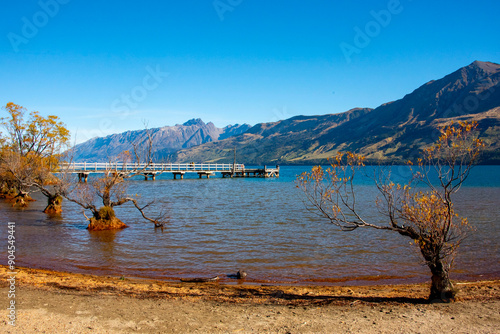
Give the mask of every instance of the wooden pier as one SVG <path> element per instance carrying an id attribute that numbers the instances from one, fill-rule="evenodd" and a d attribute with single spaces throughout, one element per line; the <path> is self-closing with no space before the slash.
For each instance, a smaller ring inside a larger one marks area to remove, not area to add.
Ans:
<path id="1" fill-rule="evenodd" d="M 238 170 L 231 174 L 228 173 L 230 172 L 222 172 L 222 176 L 225 177 L 262 177 L 266 178 L 271 177 L 279 177 L 279 166 L 276 166 L 276 168 L 269 168 L 266 166 L 262 167 L 264 168 L 244 168 L 240 170 Z"/>
<path id="2" fill-rule="evenodd" d="M 118 173 L 125 175 L 135 174 L 144 176 L 145 180 L 155 180 L 157 175 L 164 173 L 171 173 L 174 179 L 183 179 L 185 174 L 192 173 L 197 173 L 200 179 L 204 177 L 209 178 L 219 173 L 224 177 L 236 177 L 240 178 L 251 177 L 260 177 L 264 178 L 275 177 L 279 177 L 279 166 L 272 168 L 265 166 L 262 168 L 248 168 L 241 164 L 235 164 L 185 163 L 184 164 L 164 163 L 151 163 L 147 164 L 127 163 L 100 163 L 96 162 L 92 163 L 86 162 L 81 163 L 67 163 L 62 165 L 61 169 L 78 175 L 80 182 L 87 182 L 88 176 L 94 173 L 103 173 L 107 172 Z"/>

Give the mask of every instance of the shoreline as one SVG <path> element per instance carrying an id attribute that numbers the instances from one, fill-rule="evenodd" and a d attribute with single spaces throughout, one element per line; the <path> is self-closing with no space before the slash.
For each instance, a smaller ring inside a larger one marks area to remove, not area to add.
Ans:
<path id="1" fill-rule="evenodd" d="M 123 294 L 135 297 L 145 298 L 161 296 L 168 298 L 179 298 L 188 297 L 212 300 L 238 302 L 272 302 L 276 296 L 290 294 L 289 298 L 283 299 L 297 302 L 304 299 L 300 295 L 307 295 L 309 300 L 315 300 L 314 296 L 330 297 L 339 301 L 343 299 L 351 300 L 357 298 L 361 301 L 366 300 L 375 302 L 379 301 L 398 301 L 426 303 L 430 283 L 389 284 L 345 285 L 291 284 L 250 282 L 239 280 L 207 282 L 183 282 L 175 280 L 162 280 L 143 278 L 131 278 L 112 276 L 102 276 L 23 267 L 16 267 L 16 285 L 21 288 L 48 290 L 58 290 L 90 293 Z M 500 278 L 474 281 L 452 281 L 459 292 L 457 296 L 457 301 L 494 298 L 500 299 Z M 0 265 L 0 287 L 6 287 L 10 271 L 8 266 Z M 479 294 L 483 286 L 490 286 L 493 294 Z M 240 292 L 247 291 L 246 295 Z M 298 300 L 294 300 L 295 295 Z"/>
<path id="2" fill-rule="evenodd" d="M 39 332 L 62 333 L 237 333 L 388 333 L 392 332 L 493 333 L 500 327 L 500 280 L 473 282 L 454 282 L 459 291 L 456 302 L 445 304 L 432 304 L 427 302 L 429 284 L 374 285 L 368 286 L 308 286 L 258 285 L 232 285 L 216 283 L 189 283 L 99 276 L 51 271 L 42 269 L 16 268 L 16 295 L 17 318 L 16 327 L 10 326 L 7 321 L 8 266 L 0 266 L 0 292 L 3 303 L 0 312 L 0 333 L 32 333 Z"/>
<path id="3" fill-rule="evenodd" d="M 418 275 L 399 276 L 387 275 L 371 275 L 340 277 L 335 278 L 331 277 L 306 278 L 301 280 L 300 278 L 294 279 L 283 279 L 267 277 L 247 277 L 243 280 L 236 279 L 236 271 L 232 274 L 205 273 L 206 277 L 219 277 L 218 283 L 226 285 L 238 285 L 242 284 L 249 285 L 306 286 L 344 286 L 342 285 L 357 286 L 388 285 L 413 284 L 426 284 L 431 279 L 416 276 Z M 204 277 L 203 273 L 194 274 L 186 271 L 181 274 L 161 275 L 143 275 L 133 272 L 128 272 L 124 270 L 117 272 L 111 270 L 101 271 L 97 268 L 93 267 L 67 268 L 53 268 L 41 266 L 32 266 L 20 265 L 17 268 L 79 275 L 87 275 L 99 277 L 124 277 L 134 280 L 142 280 L 157 281 L 175 283 L 184 280 L 194 279 Z M 500 278 L 495 276 L 487 275 L 478 275 L 473 278 L 457 279 L 457 281 L 479 281 Z"/>
<path id="4" fill-rule="evenodd" d="M 197 274 L 188 272 L 167 274 L 159 275 L 150 275 L 122 270 L 117 272 L 110 270 L 102 271 L 95 267 L 84 267 L 74 268 L 68 267 L 54 268 L 43 266 L 44 265 L 30 267 L 25 265 L 16 266 L 18 268 L 50 272 L 80 275 L 87 275 L 99 277 L 124 277 L 128 279 L 143 281 L 156 281 L 170 283 L 174 283 L 190 279 L 219 277 L 218 283 L 225 285 L 256 285 L 296 286 L 300 287 L 315 286 L 319 287 L 348 286 L 382 286 L 399 285 L 430 284 L 430 271 L 427 276 L 422 276 L 410 274 L 406 276 L 392 275 L 387 274 L 340 277 L 329 277 L 285 279 L 266 277 L 247 277 L 243 280 L 236 279 L 236 270 L 233 274 L 210 272 Z M 461 282 L 475 282 L 495 280 L 500 280 L 500 275 L 489 273 L 484 274 L 466 275 L 458 272 L 452 274 L 452 281 Z M 5 267 L 0 264 L 0 268 Z"/>
<path id="5" fill-rule="evenodd" d="M 306 279 L 302 280 L 285 280 L 247 277 L 242 280 L 236 279 L 236 273 L 232 274 L 222 274 L 216 275 L 218 278 L 217 283 L 221 285 L 276 286 L 316 287 L 367 286 L 387 286 L 410 285 L 423 285 L 430 284 L 430 272 L 428 277 L 424 278 L 411 275 L 407 276 L 376 275 L 354 276 L 350 277 Z M 189 274 L 181 276 L 159 276 L 157 277 L 145 275 L 128 275 L 124 272 L 118 273 L 101 272 L 95 273 L 88 273 L 89 270 L 54 269 L 43 267 L 30 267 L 29 266 L 16 266 L 16 270 L 22 270 L 49 274 L 60 275 L 60 274 L 101 278 L 123 278 L 140 282 L 151 281 L 167 283 L 179 283 L 185 280 L 184 283 L 188 280 L 204 277 L 200 275 Z M 451 281 L 461 283 L 466 282 L 468 283 L 490 281 L 500 281 L 500 276 L 492 274 L 486 274 L 468 275 L 468 278 L 460 277 L 460 273 L 457 278 Z M 0 264 L 0 278 L 3 272 L 9 266 Z M 208 274 L 205 278 L 214 277 L 215 275 Z"/>

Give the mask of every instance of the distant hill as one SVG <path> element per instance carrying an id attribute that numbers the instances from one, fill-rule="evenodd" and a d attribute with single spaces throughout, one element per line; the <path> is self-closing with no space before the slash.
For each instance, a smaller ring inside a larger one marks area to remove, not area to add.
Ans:
<path id="1" fill-rule="evenodd" d="M 203 162 L 232 162 L 233 153 L 227 149 L 237 148 L 237 162 L 249 164 L 302 164 L 323 162 L 338 151 L 352 151 L 364 154 L 372 163 L 393 163 L 402 162 L 418 155 L 422 148 L 436 140 L 439 133 L 437 129 L 451 121 L 464 120 L 474 120 L 479 123 L 480 135 L 488 145 L 482 156 L 482 163 L 491 163 L 500 164 L 500 65 L 494 63 L 477 61 L 456 71 L 438 80 L 430 81 L 399 100 L 383 104 L 375 109 L 361 108 L 353 109 L 343 113 L 318 116 L 299 116 L 276 122 L 259 124 L 238 135 L 223 140 L 207 142 L 201 145 L 179 150 L 173 159 L 178 162 L 198 161 Z"/>
<path id="2" fill-rule="evenodd" d="M 153 142 L 154 159 L 160 161 L 165 161 L 169 160 L 171 155 L 179 150 L 206 143 L 228 138 L 235 135 L 241 134 L 250 128 L 249 124 L 237 125 L 230 125 L 220 129 L 210 122 L 206 124 L 200 119 L 192 119 L 181 125 L 169 126 L 158 128 L 149 129 Z M 148 138 L 146 130 L 139 130 L 135 131 L 128 131 L 123 133 L 110 135 L 105 137 L 97 137 L 75 146 L 72 150 L 73 160 L 78 161 L 107 162 L 115 158 L 123 151 L 133 151 L 133 146 L 131 142 L 143 147 L 147 142 Z"/>

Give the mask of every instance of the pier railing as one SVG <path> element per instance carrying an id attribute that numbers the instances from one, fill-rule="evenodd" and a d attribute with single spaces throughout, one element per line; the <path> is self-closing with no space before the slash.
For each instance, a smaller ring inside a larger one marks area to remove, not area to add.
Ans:
<path id="1" fill-rule="evenodd" d="M 122 176 L 127 175 L 143 175 L 147 181 L 149 179 L 155 180 L 156 176 L 163 173 L 172 173 L 174 178 L 180 177 L 183 180 L 185 173 L 197 173 L 200 179 L 204 176 L 208 178 L 218 172 L 224 177 L 279 177 L 279 165 L 274 168 L 247 168 L 242 164 L 196 163 L 126 163 L 116 162 L 112 163 L 92 162 L 75 162 L 73 163 L 63 163 L 60 167 L 61 171 L 78 174 L 80 182 L 87 182 L 88 176 L 95 173 L 111 173 Z"/>
<path id="2" fill-rule="evenodd" d="M 75 173 L 87 172 L 85 173 L 100 173 L 108 171 L 133 172 L 143 173 L 146 172 L 219 172 L 240 171 L 245 169 L 244 164 L 234 164 L 190 163 L 122 163 L 118 162 L 114 163 L 87 162 L 63 163 L 60 169 Z"/>

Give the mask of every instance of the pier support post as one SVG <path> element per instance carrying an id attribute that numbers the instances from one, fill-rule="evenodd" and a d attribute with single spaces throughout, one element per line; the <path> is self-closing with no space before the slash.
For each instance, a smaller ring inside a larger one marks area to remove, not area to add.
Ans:
<path id="1" fill-rule="evenodd" d="M 174 179 L 174 180 L 177 179 L 177 175 L 179 175 L 181 180 L 183 179 L 184 173 L 182 172 L 178 173 L 180 172 L 175 172 L 173 173 Z"/>
<path id="2" fill-rule="evenodd" d="M 82 183 L 87 183 L 88 179 L 89 173 L 78 173 L 79 182 Z"/>
<path id="3" fill-rule="evenodd" d="M 156 173 L 144 173 L 145 181 L 148 181 L 149 177 L 150 178 L 154 181 L 156 177 Z"/>

